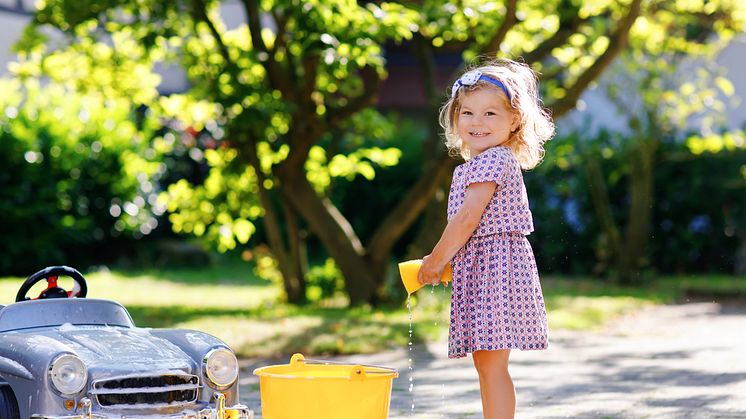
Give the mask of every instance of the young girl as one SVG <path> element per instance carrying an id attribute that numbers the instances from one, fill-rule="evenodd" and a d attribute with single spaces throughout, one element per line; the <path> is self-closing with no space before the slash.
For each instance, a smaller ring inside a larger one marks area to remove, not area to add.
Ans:
<path id="1" fill-rule="evenodd" d="M 453 275 L 449 339 L 449 358 L 460 358 L 471 352 L 479 377 L 484 419 L 514 418 L 516 399 L 514 386 L 508 370 L 510 349 L 533 350 L 546 349 L 548 344 L 546 312 L 533 252 L 525 236 L 533 232 L 533 223 L 521 170 L 533 168 L 541 161 L 544 153 L 543 144 L 554 135 L 554 126 L 538 95 L 537 76 L 527 65 L 509 60 L 497 60 L 466 73 L 453 84 L 450 98 L 440 112 L 448 149 L 458 151 L 465 161 L 454 170 L 448 201 L 448 223 L 439 241 L 429 255 L 424 257 L 417 280 L 424 284 L 437 284 L 446 264 L 451 263 Z"/>

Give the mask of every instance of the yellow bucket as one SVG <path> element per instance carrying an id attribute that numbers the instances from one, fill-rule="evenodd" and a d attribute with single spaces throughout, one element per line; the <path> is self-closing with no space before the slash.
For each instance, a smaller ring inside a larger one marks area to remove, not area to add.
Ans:
<path id="1" fill-rule="evenodd" d="M 330 363 L 325 361 L 307 360 L 300 354 L 294 354 L 288 365 L 277 365 L 258 368 L 254 372 L 260 379 L 260 393 L 262 409 L 262 418 L 267 419 L 386 419 L 388 415 L 393 379 L 399 376 L 395 369 L 375 366 Z"/>
<path id="2" fill-rule="evenodd" d="M 424 286 L 425 285 L 418 282 L 418 275 L 422 262 L 421 258 L 415 260 L 411 260 L 399 263 L 398 265 L 402 281 L 406 289 L 408 294 L 412 294 Z M 440 279 L 441 282 L 444 286 L 452 280 L 452 273 L 451 264 L 447 263 Z"/>

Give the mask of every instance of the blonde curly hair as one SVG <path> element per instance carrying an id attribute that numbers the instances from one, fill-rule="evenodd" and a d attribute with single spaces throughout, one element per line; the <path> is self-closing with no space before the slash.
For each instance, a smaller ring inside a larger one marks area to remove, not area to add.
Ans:
<path id="1" fill-rule="evenodd" d="M 480 80 L 472 85 L 459 87 L 449 98 L 440 110 L 440 124 L 443 128 L 447 146 L 451 154 L 460 154 L 466 161 L 472 157 L 466 144 L 459 136 L 457 130 L 457 123 L 461 102 L 465 94 L 480 89 L 492 89 L 502 97 L 506 108 L 517 114 L 520 119 L 519 128 L 513 131 L 504 145 L 512 150 L 522 169 L 531 169 L 540 163 L 544 155 L 544 143 L 554 137 L 555 127 L 549 111 L 544 108 L 538 92 L 538 75 L 526 64 L 507 59 L 495 59 L 480 66 L 469 69 L 469 71 L 479 71 L 483 75 L 500 81 L 510 94 L 505 94 L 501 88 L 488 81 Z"/>

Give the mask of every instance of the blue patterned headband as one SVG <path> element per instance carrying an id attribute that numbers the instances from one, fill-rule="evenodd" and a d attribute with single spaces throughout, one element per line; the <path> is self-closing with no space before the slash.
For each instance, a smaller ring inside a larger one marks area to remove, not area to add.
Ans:
<path id="1" fill-rule="evenodd" d="M 479 70 L 475 70 L 465 73 L 462 77 L 455 81 L 452 87 L 451 98 L 455 97 L 460 87 L 465 86 L 473 86 L 480 80 L 488 82 L 500 88 L 506 95 L 509 100 L 512 100 L 509 92 L 506 86 L 500 81 L 494 78 L 483 75 Z"/>

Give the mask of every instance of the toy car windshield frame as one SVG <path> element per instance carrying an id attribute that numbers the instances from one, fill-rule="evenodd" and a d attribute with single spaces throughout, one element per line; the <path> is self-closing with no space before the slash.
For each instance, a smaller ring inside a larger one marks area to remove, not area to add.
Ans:
<path id="1" fill-rule="evenodd" d="M 64 324 L 79 325 L 95 325 L 132 328 L 134 324 L 129 314 L 123 306 L 113 301 L 94 299 L 80 299 L 76 298 L 66 299 L 55 299 L 37 300 L 20 302 L 0 308 L 0 332 L 4 332 L 35 328 L 63 326 Z"/>

